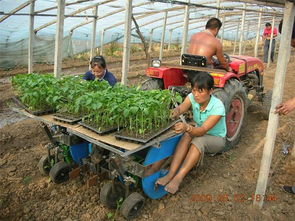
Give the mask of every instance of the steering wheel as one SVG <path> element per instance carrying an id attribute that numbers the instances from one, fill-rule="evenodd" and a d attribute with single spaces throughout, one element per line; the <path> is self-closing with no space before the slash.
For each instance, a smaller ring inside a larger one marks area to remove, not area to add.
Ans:
<path id="1" fill-rule="evenodd" d="M 218 60 L 216 55 L 212 56 L 212 62 L 214 66 L 214 67 L 218 67 L 220 64 L 219 60 Z M 229 55 L 224 53 L 224 57 L 227 62 L 230 63 L 231 61 L 230 56 Z"/>

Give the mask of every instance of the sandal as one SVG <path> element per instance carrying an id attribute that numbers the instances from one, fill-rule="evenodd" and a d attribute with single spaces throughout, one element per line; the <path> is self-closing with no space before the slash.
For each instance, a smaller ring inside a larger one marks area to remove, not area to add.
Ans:
<path id="1" fill-rule="evenodd" d="M 283 186 L 283 190 L 289 193 L 294 194 L 295 194 L 295 186 Z"/>

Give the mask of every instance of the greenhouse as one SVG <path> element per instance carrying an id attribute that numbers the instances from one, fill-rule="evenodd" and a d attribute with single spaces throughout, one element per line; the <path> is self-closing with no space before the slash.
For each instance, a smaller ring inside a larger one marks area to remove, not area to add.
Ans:
<path id="1" fill-rule="evenodd" d="M 294 217 L 295 171 L 295 142 L 294 138 L 295 102 L 294 91 L 295 0 L 45 0 L 0 0 L 0 220 L 180 220 L 290 220 Z"/>

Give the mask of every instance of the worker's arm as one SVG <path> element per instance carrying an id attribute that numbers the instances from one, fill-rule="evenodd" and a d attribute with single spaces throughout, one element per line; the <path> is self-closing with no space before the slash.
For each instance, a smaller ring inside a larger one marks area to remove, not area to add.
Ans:
<path id="1" fill-rule="evenodd" d="M 218 60 L 220 64 L 220 68 L 224 69 L 228 71 L 229 71 L 229 66 L 227 61 L 225 60 L 223 52 L 221 43 L 219 41 L 217 45 L 216 55 Z"/>
<path id="2" fill-rule="evenodd" d="M 187 96 L 182 104 L 181 103 L 178 107 L 174 108 L 171 114 L 171 118 L 175 119 L 179 117 L 182 114 L 186 112 L 190 109 L 191 105 L 191 103 L 188 96 Z"/>
<path id="3" fill-rule="evenodd" d="M 194 127 L 191 125 L 180 122 L 179 121 L 176 125 L 175 123 L 174 129 L 176 133 L 181 133 L 186 132 L 190 134 L 190 136 L 195 137 L 197 137 L 205 135 L 210 129 L 214 127 L 221 118 L 223 116 L 219 115 L 212 115 L 207 118 L 207 119 L 203 124 L 202 126 L 198 127 Z"/>
<path id="4" fill-rule="evenodd" d="M 280 104 L 276 106 L 275 111 L 275 113 L 278 113 L 280 115 L 285 115 L 294 110 L 295 108 L 295 96 L 294 98 L 287 100 L 287 101 Z"/>

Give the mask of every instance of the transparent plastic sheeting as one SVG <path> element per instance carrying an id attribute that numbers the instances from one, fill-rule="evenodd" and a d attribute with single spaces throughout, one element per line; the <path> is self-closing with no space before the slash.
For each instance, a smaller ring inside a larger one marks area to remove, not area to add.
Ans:
<path id="1" fill-rule="evenodd" d="M 9 17 L 0 23 L 0 68 L 3 69 L 11 68 L 17 65 L 27 65 L 29 23 L 29 16 L 14 15 Z M 92 20 L 94 18 L 84 17 L 67 17 L 64 22 L 64 28 L 63 57 L 68 57 L 83 52 L 87 51 L 91 48 L 92 23 L 80 27 L 76 29 L 70 34 L 70 30 L 77 25 L 83 22 Z M 34 63 L 41 62 L 53 63 L 55 46 L 54 44 L 56 28 L 56 22 L 36 33 L 34 45 Z M 114 13 L 104 18 L 98 19 L 95 46 L 100 48 L 101 40 L 101 30 L 105 28 L 103 45 L 114 41 L 123 42 L 124 24 L 108 29 L 107 28 L 125 20 L 125 12 L 123 11 L 118 13 Z M 162 33 L 162 29 L 163 19 L 141 27 L 141 25 L 155 19 L 164 17 L 164 12 L 148 16 L 137 20 L 141 31 L 146 40 L 149 41 L 151 28 L 155 28 L 152 36 L 153 42 L 160 42 Z M 151 2 L 146 0 L 133 0 L 133 6 L 143 3 L 147 4 L 134 8 L 133 13 L 134 17 L 140 16 L 147 12 L 155 10 L 170 9 L 179 5 Z M 98 6 L 98 16 L 101 17 L 111 12 L 125 8 L 125 0 L 117 0 Z M 177 24 L 168 26 L 166 30 L 165 41 L 167 44 L 170 38 L 168 30 L 173 29 L 171 43 L 181 43 L 182 35 L 182 22 Z M 7 14 L 27 1 L 28 0 L 0 0 L 0 10 Z M 94 0 L 66 6 L 65 15 L 68 15 L 79 9 L 101 2 L 105 2 L 107 0 Z M 212 9 L 192 9 L 190 13 L 190 18 L 201 18 L 205 16 L 211 15 L 215 16 L 216 10 Z M 35 12 L 44 9 L 56 6 L 57 0 L 36 0 L 35 5 Z M 35 29 L 47 23 L 56 19 L 56 17 L 44 16 L 35 16 L 34 25 Z M 203 30 L 205 25 L 204 19 L 199 22 L 189 25 L 193 29 L 189 31 L 188 38 L 194 33 Z M 228 31 L 224 33 L 224 39 L 233 40 L 236 35 L 236 31 Z M 132 33 L 131 43 L 137 43 L 141 42 L 133 28 Z M 183 16 L 169 17 L 169 22 L 178 21 L 183 21 Z M 15 13 L 30 13 L 30 7 L 29 5 Z M 93 15 L 93 9 L 89 9 L 76 15 Z M 53 9 L 41 13 L 46 14 L 52 14 L 56 15 L 58 9 Z M 170 11 L 168 15 L 178 15 L 183 12 L 184 16 L 184 10 L 178 11 Z M 255 32 L 244 35 L 245 40 L 255 37 Z M 212 0 L 211 5 L 215 6 L 217 2 Z M 77 0 L 68 1 L 66 3 L 76 2 Z"/>

